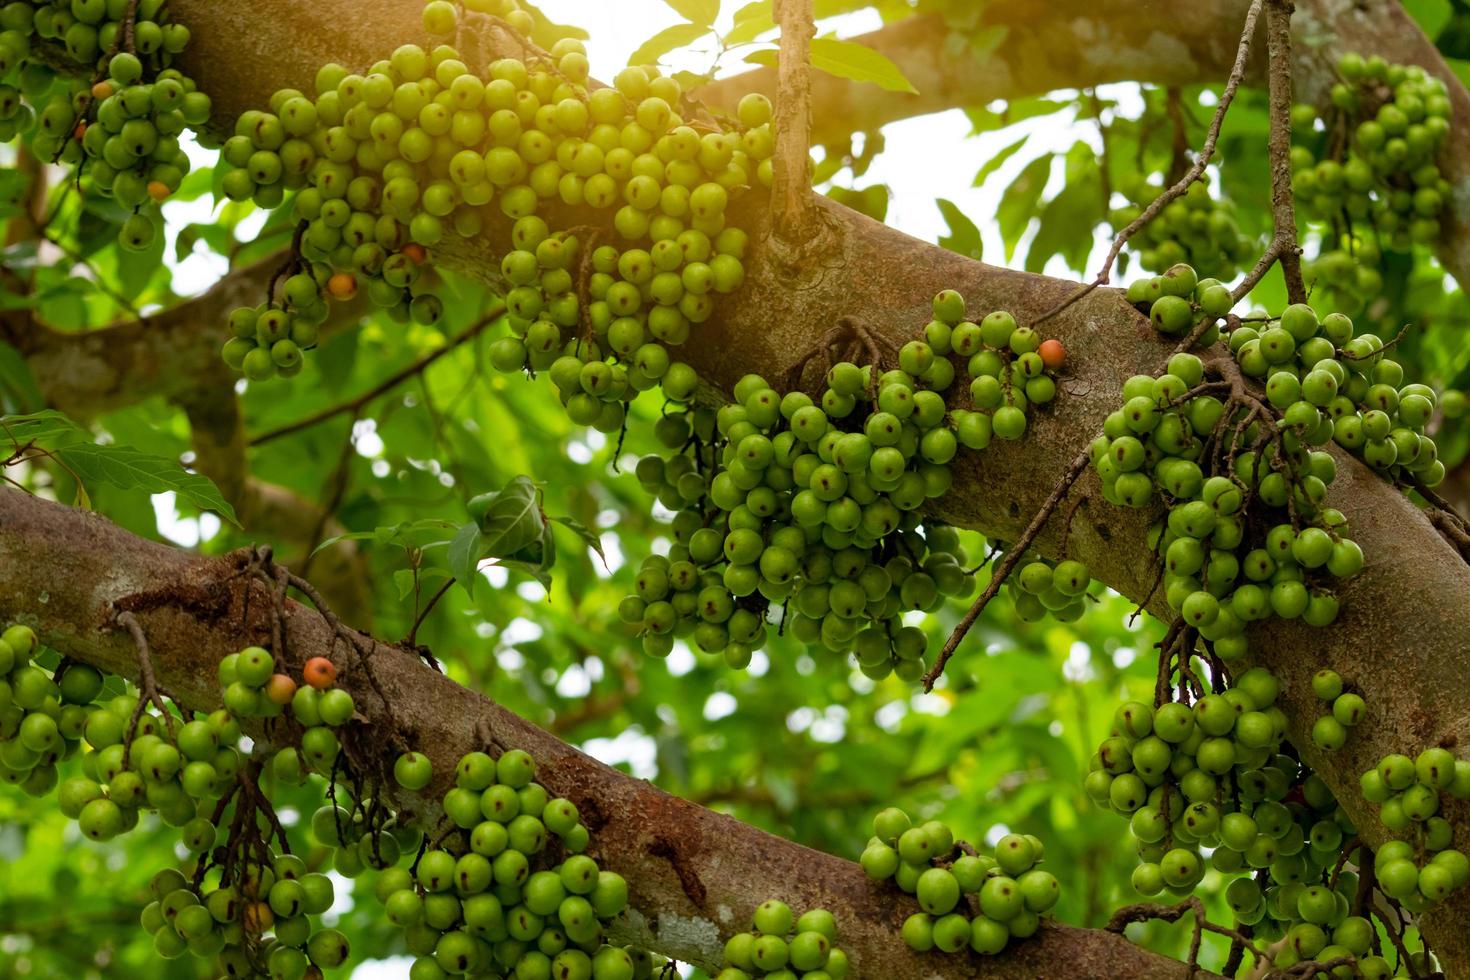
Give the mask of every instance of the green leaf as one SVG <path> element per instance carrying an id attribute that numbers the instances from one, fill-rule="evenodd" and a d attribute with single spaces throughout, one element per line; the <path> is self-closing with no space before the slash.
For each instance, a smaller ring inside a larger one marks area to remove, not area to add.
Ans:
<path id="1" fill-rule="evenodd" d="M 980 231 L 974 222 L 954 203 L 945 199 L 938 199 L 936 202 L 950 229 L 950 235 L 940 237 L 938 242 L 942 247 L 978 261 L 983 256 L 983 244 Z"/>
<path id="2" fill-rule="evenodd" d="M 967 108 L 965 112 L 972 124 L 972 135 L 1004 128 L 1027 119 L 1052 114 L 1076 106 L 1076 100 L 1056 100 L 1037 97 L 1029 97 L 1004 102 L 998 110 L 983 106 Z"/>
<path id="3" fill-rule="evenodd" d="M 968 57 L 979 63 L 983 63 L 988 60 L 1007 38 L 1009 34 L 1009 27 L 1002 25 L 992 25 L 972 32 L 968 38 Z"/>
<path id="4" fill-rule="evenodd" d="M 450 571 L 469 596 L 473 597 L 474 587 L 478 577 L 478 565 L 483 551 L 482 538 L 479 527 L 473 523 L 463 525 L 450 543 L 448 554 L 448 560 Z"/>
<path id="5" fill-rule="evenodd" d="M 321 551 L 343 541 L 364 541 L 371 540 L 383 544 L 416 545 L 420 547 L 428 547 L 433 545 L 414 541 L 409 536 L 430 531 L 437 532 L 435 536 L 440 539 L 437 543 L 443 544 L 443 531 L 459 528 L 457 523 L 440 519 L 422 519 L 389 526 L 378 527 L 371 530 L 350 532 L 327 538 L 318 545 L 313 554 Z"/>
<path id="6" fill-rule="evenodd" d="M 543 564 L 512 560 L 505 560 L 495 563 L 510 571 L 516 571 L 530 576 L 539 582 L 548 592 L 547 600 L 550 600 L 550 590 L 553 583 L 547 567 Z"/>
<path id="7" fill-rule="evenodd" d="M 996 218 L 1005 244 L 1007 259 L 1010 259 L 1020 238 L 1029 224 L 1044 191 L 1051 172 L 1053 157 L 1049 154 L 1044 154 L 1029 163 L 1004 192 L 996 211 Z"/>
<path id="8" fill-rule="evenodd" d="M 450 573 L 444 569 L 430 566 L 420 569 L 416 578 L 413 569 L 398 569 L 393 574 L 393 579 L 398 591 L 398 600 L 403 601 L 413 594 L 416 582 L 421 592 L 435 583 L 450 578 Z"/>
<path id="9" fill-rule="evenodd" d="M 28 445 L 34 444 L 50 450 L 88 440 L 88 434 L 63 414 L 54 410 L 48 409 L 25 415 L 7 415 L 0 418 L 0 432 L 11 445 L 0 447 L 8 456 Z"/>
<path id="10" fill-rule="evenodd" d="M 886 90 L 914 94 L 918 92 L 894 62 L 876 50 L 858 42 L 828 38 L 815 38 L 811 45 L 811 58 L 813 66 L 832 75 L 856 81 L 871 82 Z"/>
<path id="11" fill-rule="evenodd" d="M 828 192 L 828 196 L 840 203 L 880 222 L 885 220 L 890 200 L 888 187 L 878 184 L 861 190 L 838 187 L 834 187 Z"/>
<path id="12" fill-rule="evenodd" d="M 670 52 L 693 42 L 709 33 L 708 27 L 691 24 L 679 24 L 665 29 L 646 41 L 630 55 L 628 65 L 633 66 L 655 64 L 664 56 Z"/>
<path id="13" fill-rule="evenodd" d="M 692 24 L 707 29 L 713 24 L 719 13 L 720 7 L 720 0 L 663 0 L 666 4 Z"/>
<path id="14" fill-rule="evenodd" d="M 986 162 L 976 174 L 972 186 L 977 188 L 982 187 L 989 178 L 1025 145 L 1029 137 L 1024 136 L 999 151 Z"/>
<path id="15" fill-rule="evenodd" d="M 36 411 L 44 404 L 44 400 L 26 361 L 19 351 L 5 342 L 0 342 L 0 395 L 21 411 Z"/>
<path id="16" fill-rule="evenodd" d="M 600 535 L 588 528 L 579 521 L 566 517 L 551 517 L 551 521 L 566 528 L 575 534 L 593 551 L 603 560 L 605 566 L 607 562 Z"/>
<path id="17" fill-rule="evenodd" d="M 240 526 L 232 507 L 224 498 L 213 481 L 199 474 L 187 472 L 177 461 L 124 446 L 82 443 L 58 450 L 56 455 L 82 479 L 108 484 L 123 489 L 135 489 L 150 493 L 172 492 L 202 510 L 214 511 L 236 526 Z"/>
<path id="18" fill-rule="evenodd" d="M 775 28 L 772 0 L 756 0 L 740 8 L 734 15 L 734 27 L 724 35 L 725 42 L 732 46 L 751 42 L 764 33 Z"/>
<path id="19" fill-rule="evenodd" d="M 483 537 L 482 552 L 486 557 L 511 558 L 527 547 L 541 539 L 546 530 L 546 522 L 539 503 L 540 492 L 535 483 L 525 476 L 516 476 L 504 487 L 490 504 L 480 525 Z"/>

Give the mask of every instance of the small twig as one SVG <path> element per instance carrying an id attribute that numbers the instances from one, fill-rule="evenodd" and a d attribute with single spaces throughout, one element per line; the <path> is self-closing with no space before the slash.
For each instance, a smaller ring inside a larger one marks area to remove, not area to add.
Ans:
<path id="1" fill-rule="evenodd" d="M 1270 128 L 1268 147 L 1272 184 L 1273 247 L 1281 264 L 1290 303 L 1304 303 L 1308 299 L 1301 272 L 1301 249 L 1297 239 L 1291 168 L 1292 48 L 1290 21 L 1293 9 L 1293 0 L 1268 0 L 1267 25 Z"/>
<path id="2" fill-rule="evenodd" d="M 1224 120 L 1244 77 L 1256 34 L 1256 27 L 1264 0 L 1252 0 L 1243 29 L 1236 58 L 1199 153 L 1194 162 L 1180 179 L 1166 189 L 1117 235 L 1096 278 L 1076 291 L 1059 305 L 1032 322 L 1035 326 L 1055 316 L 1099 287 L 1109 283 L 1113 266 L 1129 239 L 1151 221 L 1171 203 L 1187 192 L 1190 186 L 1203 175 L 1214 154 Z"/>
<path id="3" fill-rule="evenodd" d="M 410 630 L 403 641 L 403 646 L 416 647 L 416 636 L 417 632 L 429 614 L 437 604 L 457 581 L 452 576 L 431 598 L 417 616 Z"/>
<path id="4" fill-rule="evenodd" d="M 309 222 L 302 220 L 295 226 L 287 257 L 269 280 L 266 292 L 268 305 L 274 306 L 277 286 L 282 279 L 289 275 L 294 274 L 301 264 L 301 249 L 304 241 L 304 237 L 309 227 Z"/>
<path id="5" fill-rule="evenodd" d="M 124 744 L 125 748 L 124 755 L 125 764 L 139 722 L 149 702 L 158 709 L 171 736 L 175 730 L 173 719 L 160 694 L 145 635 L 140 624 L 131 611 L 124 611 L 117 614 L 115 622 L 129 631 L 135 645 L 140 674 L 139 685 L 140 697 L 130 720 Z"/>
<path id="6" fill-rule="evenodd" d="M 1412 329 L 1413 324 L 1406 324 L 1391 340 L 1384 342 L 1381 347 L 1369 353 L 1359 354 L 1343 350 L 1338 350 L 1338 355 L 1341 359 L 1354 361 L 1363 360 L 1377 356 L 1383 352 L 1388 350 L 1400 343 Z"/>
<path id="7" fill-rule="evenodd" d="M 776 150 L 772 196 L 775 207 L 774 234 L 782 242 L 794 245 L 807 240 L 814 211 L 810 158 L 811 126 L 811 42 L 815 35 L 813 0 L 775 0 L 775 10 L 780 28 L 778 75 L 778 97 L 776 111 Z"/>
<path id="8" fill-rule="evenodd" d="M 925 691 L 931 691 L 953 654 L 990 601 L 996 596 L 1008 577 L 1082 473 L 1091 462 L 1090 450 L 1085 449 L 1071 463 L 1058 484 L 1042 505 L 1018 540 L 1011 546 L 998 566 L 993 570 L 990 582 L 946 642 L 933 666 L 923 678 Z"/>
<path id="9" fill-rule="evenodd" d="M 1107 931 L 1122 934 L 1129 924 L 1151 921 L 1176 922 L 1191 912 L 1194 917 L 1194 927 L 1188 960 L 1189 976 L 1193 976 L 1198 970 L 1198 957 L 1202 941 L 1202 934 L 1207 931 L 1230 939 L 1254 951 L 1249 938 L 1235 929 L 1210 922 L 1202 902 L 1197 896 L 1190 897 L 1173 906 L 1151 903 L 1143 903 L 1122 908 L 1116 912 L 1105 927 Z"/>

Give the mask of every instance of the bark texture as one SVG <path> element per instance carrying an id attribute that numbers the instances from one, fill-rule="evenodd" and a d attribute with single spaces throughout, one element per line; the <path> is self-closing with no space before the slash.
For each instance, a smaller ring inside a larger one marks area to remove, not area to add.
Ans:
<path id="1" fill-rule="evenodd" d="M 291 602 L 285 628 L 287 656 L 294 666 L 314 655 L 331 656 L 361 713 L 348 735 L 388 771 L 394 732 L 431 756 L 437 775 L 431 794 L 448 789 L 458 757 L 471 749 L 518 747 L 531 752 L 540 764 L 540 779 L 552 792 L 575 801 L 593 835 L 592 855 L 629 879 L 633 910 L 616 925 L 619 937 L 708 968 L 717 966 L 724 938 L 745 927 L 758 902 L 778 896 L 797 908 L 826 907 L 835 914 L 857 978 L 1016 978 L 1126 977 L 1141 980 L 1184 980 L 1189 970 L 1183 963 L 1142 950 L 1115 933 L 1050 924 L 1006 955 L 991 958 L 913 954 L 897 936 L 901 922 L 918 908 L 911 898 L 871 884 L 856 863 L 801 847 L 680 799 L 593 760 L 540 729 L 425 666 L 413 652 L 364 638 L 372 671 L 391 702 L 391 712 L 379 701 L 352 653 L 314 609 Z M 0 622 L 25 621 L 49 644 L 67 655 L 133 679 L 137 674 L 131 638 L 110 624 L 118 611 L 132 611 L 147 635 L 158 683 L 192 707 L 208 710 L 219 705 L 215 666 L 222 657 L 248 644 L 269 642 L 268 594 L 238 574 L 240 555 L 209 559 L 137 538 L 98 517 L 6 489 L 0 491 Z M 403 801 L 432 819 L 435 812 L 421 801 Z"/>

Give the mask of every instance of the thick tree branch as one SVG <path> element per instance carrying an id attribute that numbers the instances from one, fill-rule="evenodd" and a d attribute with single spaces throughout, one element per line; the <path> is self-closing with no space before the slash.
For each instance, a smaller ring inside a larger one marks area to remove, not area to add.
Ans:
<path id="1" fill-rule="evenodd" d="M 856 977 L 982 977 L 1028 979 L 1045 976 L 1126 976 L 1135 980 L 1183 980 L 1186 966 L 1142 949 L 1111 933 L 1050 924 L 1005 955 L 978 962 L 967 957 L 913 954 L 899 937 L 899 925 L 917 908 L 911 899 L 870 883 L 857 864 L 801 847 L 667 794 L 581 754 L 552 736 L 422 664 L 413 653 L 354 634 L 393 705 L 392 720 L 381 716 L 362 670 L 347 666 L 339 679 L 369 712 L 376 750 L 388 754 L 392 734 L 401 734 L 431 756 L 437 776 L 432 793 L 446 790 L 460 754 L 479 747 L 475 732 L 533 753 L 549 790 L 574 800 L 593 834 L 596 856 L 630 881 L 633 911 L 616 925 L 620 937 L 708 968 L 716 965 L 724 939 L 741 927 L 760 900 L 778 896 L 797 908 L 826 907 L 835 913 Z M 0 620 L 30 623 L 46 643 L 78 660 L 130 677 L 137 677 L 137 650 L 127 633 L 113 630 L 114 609 L 126 610 L 146 634 L 159 684 L 192 708 L 209 709 L 220 703 L 214 668 L 220 658 L 267 635 L 269 602 L 258 592 L 247 606 L 244 590 L 260 587 L 238 572 L 243 555 L 210 560 L 136 538 L 98 517 L 4 489 L 0 494 Z M 332 625 L 310 607 L 289 603 L 286 618 L 287 648 L 295 659 L 340 651 Z"/>
<path id="2" fill-rule="evenodd" d="M 230 273 L 204 294 L 151 317 L 82 333 L 64 333 L 35 322 L 25 311 L 11 311 L 0 317 L 0 338 L 24 354 L 48 404 L 75 419 L 84 420 L 158 396 L 168 398 L 192 393 L 206 380 L 212 382 L 219 377 L 219 350 L 228 338 L 227 316 L 234 307 L 261 302 L 269 277 L 282 258 L 277 254 Z"/>

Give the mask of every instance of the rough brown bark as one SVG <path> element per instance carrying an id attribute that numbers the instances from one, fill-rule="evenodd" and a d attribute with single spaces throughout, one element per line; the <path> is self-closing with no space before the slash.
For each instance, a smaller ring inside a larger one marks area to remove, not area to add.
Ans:
<path id="1" fill-rule="evenodd" d="M 592 854 L 630 881 L 633 911 L 616 925 L 618 936 L 704 967 L 717 967 L 723 940 L 746 925 L 756 903 L 776 896 L 799 908 L 826 907 L 836 915 L 855 978 L 1054 978 L 1118 976 L 1144 980 L 1184 980 L 1186 965 L 1140 949 L 1117 934 L 1051 924 L 1004 956 L 989 958 L 910 953 L 897 934 L 903 919 L 918 908 L 910 898 L 870 883 L 857 864 L 791 843 L 675 797 L 597 762 L 506 710 L 428 668 L 411 652 L 364 639 L 375 676 L 393 703 L 390 718 L 347 649 L 315 610 L 291 602 L 284 633 L 293 666 L 314 655 L 332 655 L 367 721 L 351 730 L 381 764 L 392 765 L 385 749 L 395 729 L 432 758 L 437 776 L 432 792 L 446 790 L 460 754 L 491 746 L 524 748 L 538 759 L 543 784 L 576 802 L 593 835 Z M 237 557 L 209 559 L 136 538 L 101 518 L 6 489 L 0 491 L 0 621 L 29 623 L 48 645 L 85 662 L 136 679 L 132 639 L 109 625 L 117 611 L 132 611 L 147 637 L 158 682 L 193 708 L 210 709 L 219 704 L 215 665 L 225 654 L 269 638 L 268 595 L 237 572 Z M 404 802 L 433 816 L 419 801 Z"/>

